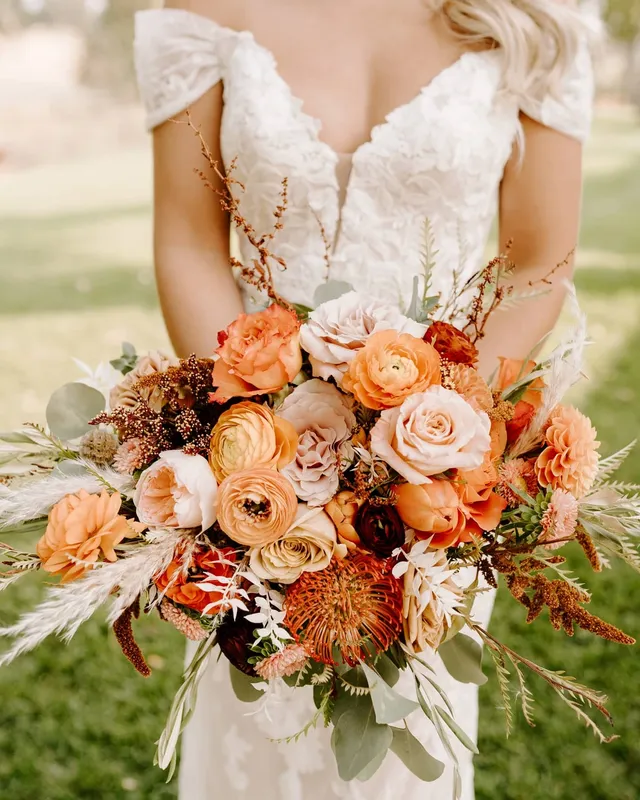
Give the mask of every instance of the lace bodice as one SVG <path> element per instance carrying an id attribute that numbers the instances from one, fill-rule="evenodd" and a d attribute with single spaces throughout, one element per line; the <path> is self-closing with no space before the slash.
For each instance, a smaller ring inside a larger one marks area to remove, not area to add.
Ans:
<path id="1" fill-rule="evenodd" d="M 274 252 L 285 259 L 288 269 L 277 276 L 278 291 L 290 301 L 308 304 L 314 288 L 327 279 L 341 280 L 379 296 L 409 301 L 414 276 L 420 274 L 425 220 L 429 220 L 438 249 L 433 279 L 436 291 L 447 291 L 454 266 L 471 273 L 480 265 L 496 209 L 498 188 L 518 131 L 520 111 L 581 141 L 589 131 L 592 87 L 589 57 L 585 48 L 565 78 L 561 94 L 536 103 L 502 91 L 500 50 L 467 53 L 437 75 L 413 100 L 393 110 L 352 156 L 350 173 L 342 194 L 338 180 L 340 156 L 320 138 L 321 123 L 309 116 L 280 75 L 274 56 L 247 31 L 237 32 L 191 12 L 170 9 L 144 11 L 137 14 L 135 52 L 140 87 L 151 129 L 184 109 L 221 80 L 225 88 L 220 147 L 226 166 L 237 156 L 237 178 L 248 187 L 242 202 L 243 214 L 260 233 L 271 229 L 283 177 L 289 178 L 289 205 L 284 226 L 275 239 Z M 329 241 L 332 256 L 327 267 L 319 220 Z M 248 243 L 240 242 L 243 257 L 252 257 Z"/>

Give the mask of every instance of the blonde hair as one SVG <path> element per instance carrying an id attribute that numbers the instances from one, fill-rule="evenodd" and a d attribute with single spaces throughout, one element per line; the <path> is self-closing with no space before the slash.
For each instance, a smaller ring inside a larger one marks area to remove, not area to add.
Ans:
<path id="1" fill-rule="evenodd" d="M 432 9 L 443 14 L 452 32 L 469 47 L 495 47 L 501 50 L 503 58 L 504 88 L 519 95 L 540 100 L 546 93 L 557 94 L 563 76 L 575 59 L 582 39 L 587 34 L 588 26 L 574 6 L 565 0 L 428 0 Z"/>

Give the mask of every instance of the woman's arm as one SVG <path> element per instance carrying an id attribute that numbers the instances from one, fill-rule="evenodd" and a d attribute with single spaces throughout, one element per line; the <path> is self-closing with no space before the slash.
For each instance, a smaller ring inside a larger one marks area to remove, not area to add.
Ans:
<path id="1" fill-rule="evenodd" d="M 500 192 L 499 234 L 502 251 L 511 239 L 513 243 L 510 256 L 517 267 L 511 281 L 517 291 L 526 291 L 531 288 L 549 290 L 543 296 L 519 303 L 515 308 L 497 312 L 487 325 L 487 332 L 480 345 L 480 369 L 486 377 L 496 368 L 498 356 L 522 359 L 552 330 L 560 313 L 565 295 L 564 281 L 572 276 L 573 258 L 551 275 L 551 285 L 545 285 L 542 280 L 575 249 L 578 240 L 582 187 L 582 146 L 580 142 L 542 125 L 523 115 L 524 153 L 521 163 L 516 152 L 506 168 Z"/>
<path id="2" fill-rule="evenodd" d="M 155 129 L 153 138 L 154 160 L 154 244 L 156 277 L 162 310 L 170 337 L 177 354 L 183 358 L 192 353 L 202 356 L 210 356 L 217 345 L 217 332 L 225 328 L 242 310 L 240 295 L 229 264 L 229 244 L 230 222 L 227 214 L 222 211 L 218 196 L 207 187 L 194 172 L 196 168 L 204 171 L 215 186 L 222 188 L 216 176 L 208 171 L 207 162 L 201 153 L 199 139 L 186 123 L 186 115 L 182 114 Z M 214 158 L 222 165 L 219 142 L 222 107 L 222 87 L 220 83 L 190 107 L 192 123 L 199 128 Z"/>

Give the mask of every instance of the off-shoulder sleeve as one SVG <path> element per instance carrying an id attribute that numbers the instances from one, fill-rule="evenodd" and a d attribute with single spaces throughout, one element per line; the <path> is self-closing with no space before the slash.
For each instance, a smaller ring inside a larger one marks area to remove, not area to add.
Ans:
<path id="1" fill-rule="evenodd" d="M 582 142 L 587 139 L 591 128 L 594 88 L 593 68 L 589 48 L 585 40 L 580 46 L 573 62 L 562 78 L 560 86 L 553 92 L 538 100 L 528 98 L 521 100 L 521 110 L 530 117 L 546 126 L 557 130 Z"/>
<path id="2" fill-rule="evenodd" d="M 223 78 L 224 67 L 228 51 L 229 39 L 233 32 L 218 25 L 208 18 L 181 9 L 152 9 L 138 12 L 135 17 L 134 54 L 139 91 L 146 110 L 147 126 L 150 130 L 184 110 Z"/>

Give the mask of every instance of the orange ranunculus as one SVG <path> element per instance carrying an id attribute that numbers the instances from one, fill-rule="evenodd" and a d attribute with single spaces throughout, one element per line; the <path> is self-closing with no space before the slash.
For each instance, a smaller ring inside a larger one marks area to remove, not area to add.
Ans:
<path id="1" fill-rule="evenodd" d="M 600 444 L 596 439 L 596 432 L 588 418 L 575 408 L 568 406 L 558 406 L 551 414 L 545 433 L 545 441 L 547 445 L 538 458 L 535 466 L 538 479 L 542 486 L 550 486 L 554 489 L 563 489 L 579 499 L 587 493 L 593 484 L 598 470 L 598 449 Z"/>
<path id="2" fill-rule="evenodd" d="M 516 404 L 513 418 L 505 424 L 509 442 L 514 442 L 528 426 L 532 420 L 535 413 L 542 404 L 542 390 L 546 387 L 543 378 L 536 378 L 528 386 Z M 496 380 L 496 389 L 502 392 L 513 384 L 529 375 L 536 366 L 536 362 L 532 360 L 526 361 L 501 357 L 499 370 Z"/>
<path id="3" fill-rule="evenodd" d="M 176 557 L 165 571 L 154 580 L 161 593 L 176 603 L 202 613 L 207 607 L 223 598 L 227 586 L 221 582 L 219 590 L 205 590 L 197 584 L 206 583 L 216 585 L 216 578 L 230 578 L 234 568 L 229 562 L 235 562 L 235 552 L 231 547 L 220 550 L 213 549 L 196 552 L 189 564 L 185 564 L 183 559 Z M 217 606 L 206 613 L 213 615 L 229 609 Z"/>
<path id="4" fill-rule="evenodd" d="M 490 531 L 495 529 L 499 523 L 502 513 L 507 505 L 506 500 L 494 491 L 499 479 L 498 472 L 495 465 L 491 459 L 491 455 L 487 454 L 484 463 L 478 468 L 468 471 L 462 471 L 458 473 L 459 491 L 467 518 L 467 530 L 479 535 L 483 531 Z"/>
<path id="5" fill-rule="evenodd" d="M 62 582 L 66 583 L 80 578 L 102 558 L 107 561 L 114 562 L 118 559 L 114 548 L 126 538 L 135 536 L 146 528 L 144 524 L 128 520 L 119 514 L 122 498 L 116 493 L 110 495 L 105 489 L 99 494 L 89 494 L 83 489 L 76 494 L 67 495 L 52 508 L 45 533 L 37 544 L 36 551 L 42 562 L 42 568 L 48 572 L 62 575 Z"/>
<path id="6" fill-rule="evenodd" d="M 222 530 L 235 542 L 250 547 L 261 547 L 277 540 L 288 530 L 295 518 L 298 507 L 298 501 L 292 483 L 277 471 L 266 468 L 254 468 L 233 473 L 224 480 L 218 488 L 217 501 L 217 519 Z"/>
<path id="7" fill-rule="evenodd" d="M 446 548 L 471 540 L 471 535 L 465 530 L 467 522 L 459 493 L 449 481 L 434 479 L 431 483 L 422 485 L 402 484 L 393 487 L 397 501 L 396 508 L 403 522 L 414 530 L 419 537 L 431 537 L 431 546 L 435 548 Z"/>
<path id="8" fill-rule="evenodd" d="M 478 351 L 468 336 L 451 324 L 443 321 L 435 321 L 429 327 L 424 337 L 425 341 L 433 345 L 440 355 L 445 359 L 453 363 L 462 364 L 473 366 L 478 362 Z"/>
<path id="9" fill-rule="evenodd" d="M 300 323 L 295 314 L 274 303 L 266 310 L 250 314 L 241 314 L 219 337 L 218 357 L 213 370 L 213 384 L 216 388 L 210 399 L 215 402 L 225 402 L 234 397 L 247 397 L 277 391 L 294 379 L 300 370 L 302 363 L 300 344 Z"/>
<path id="10" fill-rule="evenodd" d="M 441 385 L 440 357 L 433 346 L 409 334 L 401 334 L 393 330 L 385 330 L 372 335 L 350 363 L 349 368 L 343 379 L 342 387 L 345 391 L 353 393 L 357 400 L 368 408 L 379 410 L 399 406 L 408 395 L 419 393 L 434 385 Z"/>
<path id="11" fill-rule="evenodd" d="M 290 422 L 275 415 L 269 407 L 250 401 L 244 401 L 234 405 L 222 414 L 212 430 L 209 462 L 219 483 L 231 473 L 254 467 L 282 468 L 292 461 L 295 456 L 298 443 L 298 435 Z"/>

